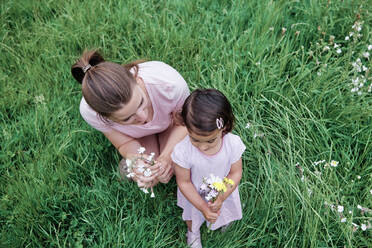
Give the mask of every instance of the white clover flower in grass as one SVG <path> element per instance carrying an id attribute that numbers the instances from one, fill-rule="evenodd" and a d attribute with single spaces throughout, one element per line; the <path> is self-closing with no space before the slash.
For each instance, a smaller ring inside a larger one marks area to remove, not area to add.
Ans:
<path id="1" fill-rule="evenodd" d="M 351 38 L 348 36 L 346 36 L 345 39 L 347 41 Z"/>
<path id="2" fill-rule="evenodd" d="M 253 137 L 254 138 L 258 138 L 256 137 L 260 138 L 264 136 L 264 134 L 262 133 L 255 133 Z"/>
<path id="3" fill-rule="evenodd" d="M 323 49 L 323 51 L 327 51 L 331 49 L 330 48 L 329 46 L 325 46 Z"/>
<path id="4" fill-rule="evenodd" d="M 372 188 L 370 191 L 370 192 L 372 196 Z"/>
<path id="5" fill-rule="evenodd" d="M 361 205 L 357 205 L 357 208 L 361 210 L 363 209 Z"/>
<path id="6" fill-rule="evenodd" d="M 249 129 L 251 127 L 251 123 L 248 122 L 245 127 L 245 128 Z"/>
<path id="7" fill-rule="evenodd" d="M 272 31 L 274 30 L 274 27 L 270 27 L 269 30 Z"/>
<path id="8" fill-rule="evenodd" d="M 340 54 L 341 52 L 342 54 L 342 50 L 340 48 L 336 50 L 336 53 Z"/>
<path id="9" fill-rule="evenodd" d="M 312 194 L 312 190 L 310 189 L 308 189 L 308 195 L 311 196 Z"/>
<path id="10" fill-rule="evenodd" d="M 361 179 L 361 175 L 360 177 L 358 174 L 357 179 Z"/>
<path id="11" fill-rule="evenodd" d="M 348 213 L 351 214 L 352 214 L 352 211 L 350 209 Z"/>
<path id="12" fill-rule="evenodd" d="M 317 165 L 325 162 L 325 160 L 321 160 L 320 161 L 316 161 L 315 160 L 314 165 Z"/>
<path id="13" fill-rule="evenodd" d="M 370 55 L 370 53 L 369 52 L 365 52 L 361 55 L 363 55 L 363 57 L 368 59 Z"/>
<path id="14" fill-rule="evenodd" d="M 367 230 L 367 225 L 363 223 L 362 225 L 361 223 L 361 228 L 363 231 Z"/>
<path id="15" fill-rule="evenodd" d="M 330 162 L 330 166 L 335 167 L 337 167 L 339 163 L 338 161 L 333 160 Z"/>
<path id="16" fill-rule="evenodd" d="M 38 104 L 45 104 L 45 99 L 43 95 L 38 95 L 40 96 L 36 96 L 35 99 L 35 103 Z"/>
<path id="17" fill-rule="evenodd" d="M 345 217 L 341 219 L 341 223 L 345 223 L 347 220 Z"/>
<path id="18" fill-rule="evenodd" d="M 340 214 L 341 213 L 344 211 L 344 207 L 342 205 L 338 205 L 337 210 Z"/>
<path id="19" fill-rule="evenodd" d="M 369 52 L 372 48 L 372 44 L 370 46 L 369 44 L 367 48 Z"/>

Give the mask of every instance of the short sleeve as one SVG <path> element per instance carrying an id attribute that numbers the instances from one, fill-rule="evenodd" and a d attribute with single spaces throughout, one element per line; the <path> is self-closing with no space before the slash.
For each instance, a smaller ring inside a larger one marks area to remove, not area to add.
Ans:
<path id="1" fill-rule="evenodd" d="M 188 162 L 187 164 L 187 152 L 184 145 L 184 142 L 180 141 L 182 142 L 179 143 L 175 146 L 171 155 L 171 157 L 174 163 L 175 163 L 181 167 L 186 169 L 190 169 L 190 166 Z"/>
<path id="2" fill-rule="evenodd" d="M 239 136 L 231 134 L 230 144 L 231 150 L 231 164 L 235 163 L 236 162 L 241 158 L 244 151 L 245 151 L 246 147 Z"/>
<path id="3" fill-rule="evenodd" d="M 186 82 L 184 80 L 177 86 L 179 86 L 177 90 L 178 90 L 177 98 L 177 102 L 176 103 L 174 112 L 180 111 L 181 110 L 186 99 L 190 94 L 190 92 Z"/>
<path id="4" fill-rule="evenodd" d="M 97 130 L 103 132 L 107 132 L 113 129 L 107 124 L 102 121 L 98 115 L 86 102 L 84 98 L 83 97 L 80 103 L 80 113 L 84 120 L 91 126 Z"/>

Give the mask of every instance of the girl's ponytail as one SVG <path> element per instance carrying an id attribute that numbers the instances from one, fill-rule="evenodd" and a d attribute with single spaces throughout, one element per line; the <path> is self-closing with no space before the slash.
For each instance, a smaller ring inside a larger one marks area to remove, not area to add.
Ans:
<path id="1" fill-rule="evenodd" d="M 81 84 L 86 73 L 90 70 L 96 65 L 102 62 L 104 62 L 104 58 L 95 50 L 91 50 L 93 51 L 85 51 L 79 60 L 73 65 L 72 64 L 71 70 L 72 76 Z"/>

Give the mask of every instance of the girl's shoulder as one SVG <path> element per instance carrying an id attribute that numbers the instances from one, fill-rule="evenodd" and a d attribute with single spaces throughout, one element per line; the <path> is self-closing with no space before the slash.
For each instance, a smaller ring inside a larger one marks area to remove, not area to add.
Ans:
<path id="1" fill-rule="evenodd" d="M 238 144 L 244 143 L 243 142 L 240 137 L 241 136 L 236 135 L 232 133 L 228 133 L 224 135 L 224 142 L 226 142 L 231 145 Z"/>
<path id="2" fill-rule="evenodd" d="M 241 157 L 246 148 L 245 144 L 243 142 L 239 136 L 231 133 L 229 133 L 224 136 L 224 146 L 228 155 L 231 157 L 232 161 L 235 162 Z"/>
<path id="3" fill-rule="evenodd" d="M 175 151 L 185 151 L 190 149 L 191 147 L 192 149 L 192 143 L 191 145 L 190 139 L 188 135 L 186 135 L 180 142 L 175 145 L 174 150 Z"/>

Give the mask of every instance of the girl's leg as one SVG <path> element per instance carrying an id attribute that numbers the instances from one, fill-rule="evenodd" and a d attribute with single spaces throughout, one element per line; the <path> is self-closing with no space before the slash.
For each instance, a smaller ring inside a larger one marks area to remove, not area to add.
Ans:
<path id="1" fill-rule="evenodd" d="M 188 229 L 187 234 L 187 244 L 192 248 L 202 248 L 200 233 L 199 229 L 197 232 L 192 232 L 192 222 L 191 220 L 187 220 L 186 223 Z"/>
<path id="2" fill-rule="evenodd" d="M 188 231 L 192 231 L 192 221 L 190 220 L 186 220 L 186 226 L 187 224 Z"/>

